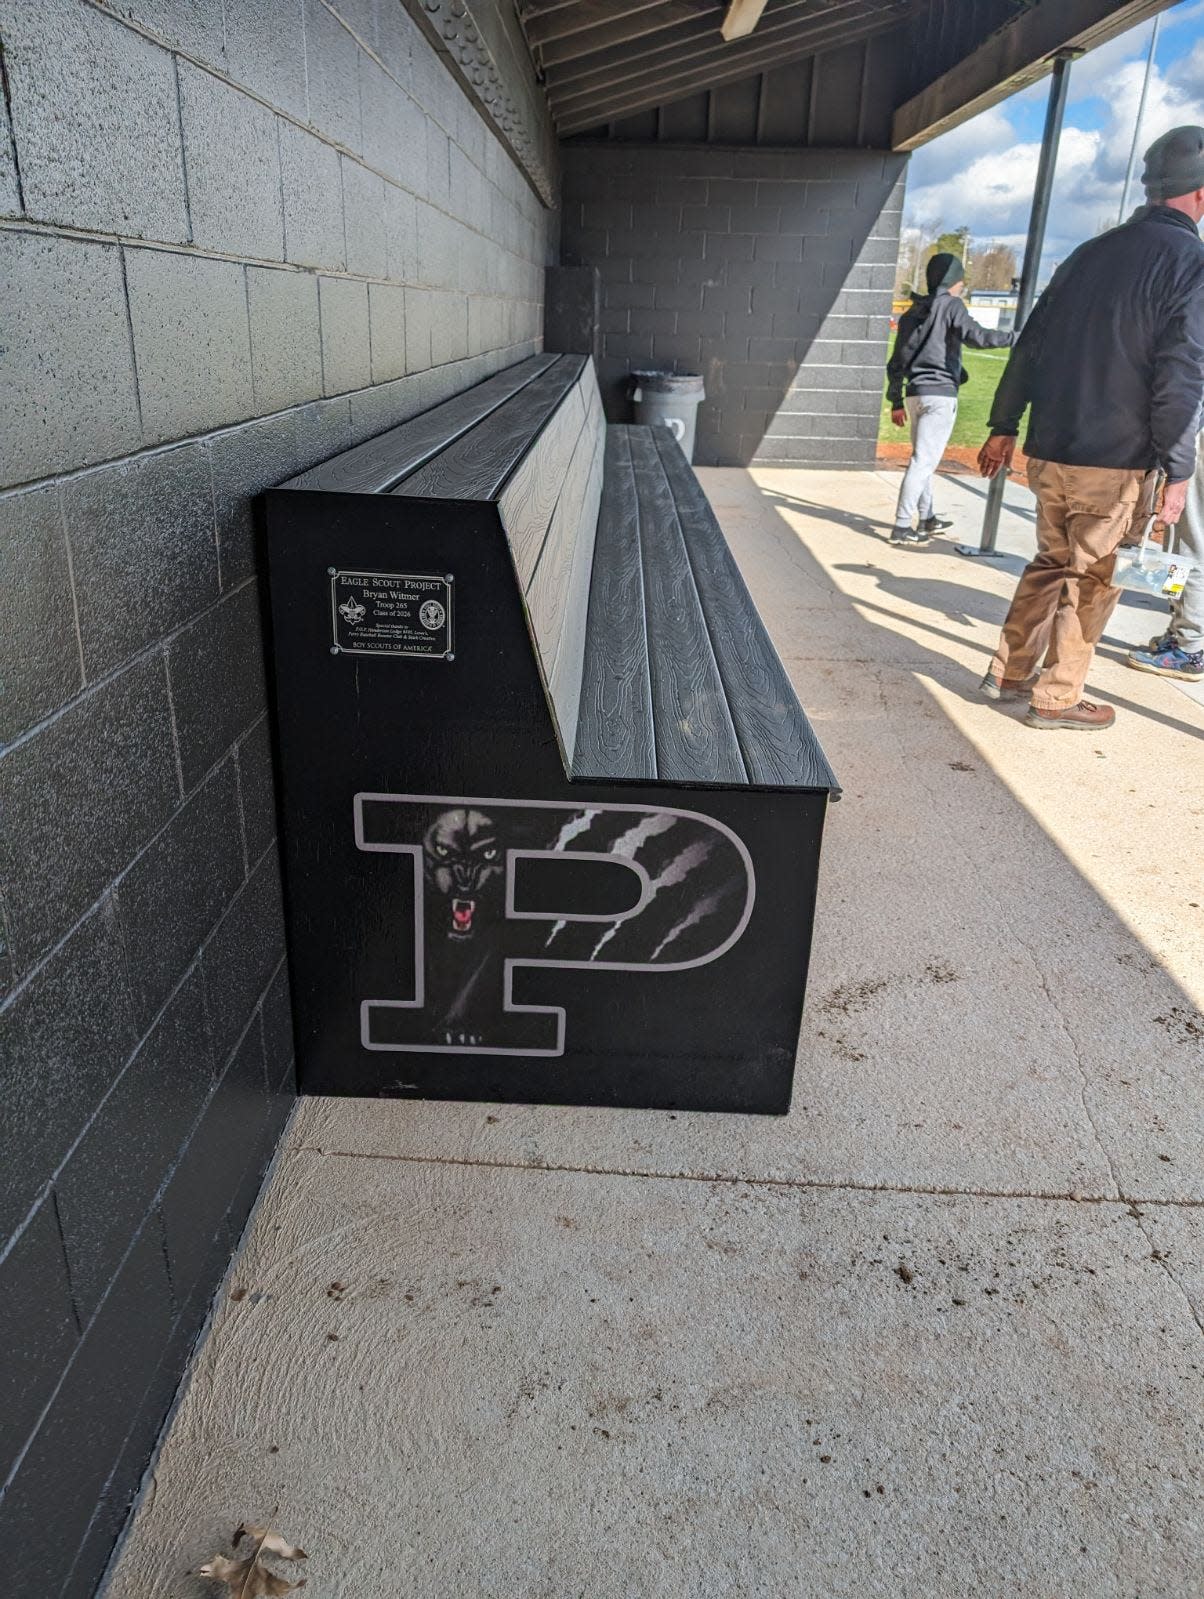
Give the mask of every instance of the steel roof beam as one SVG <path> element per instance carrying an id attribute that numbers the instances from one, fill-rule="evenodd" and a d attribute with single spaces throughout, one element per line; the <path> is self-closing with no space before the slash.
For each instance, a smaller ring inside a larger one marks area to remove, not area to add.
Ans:
<path id="1" fill-rule="evenodd" d="M 1168 7 L 1173 0 L 1069 0 L 1038 0 L 898 109 L 893 120 L 892 148 L 909 152 L 1046 75 L 1052 69 L 1054 52 L 1064 48 L 1091 49 Z"/>

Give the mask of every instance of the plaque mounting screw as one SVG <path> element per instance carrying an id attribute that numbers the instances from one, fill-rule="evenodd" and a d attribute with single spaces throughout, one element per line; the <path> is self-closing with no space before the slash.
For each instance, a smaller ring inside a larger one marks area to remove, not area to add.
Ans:
<path id="1" fill-rule="evenodd" d="M 340 652 L 339 645 L 332 645 L 330 648 L 330 653 L 337 656 Z"/>
<path id="2" fill-rule="evenodd" d="M 451 662 L 455 660 L 455 656 L 453 652 L 446 652 L 444 657 L 446 661 Z"/>
<path id="3" fill-rule="evenodd" d="M 327 568 L 328 575 L 335 576 L 337 575 L 337 568 L 332 566 Z"/>
<path id="4" fill-rule="evenodd" d="M 455 580 L 453 574 L 446 574 L 444 579 L 447 584 L 452 584 Z"/>

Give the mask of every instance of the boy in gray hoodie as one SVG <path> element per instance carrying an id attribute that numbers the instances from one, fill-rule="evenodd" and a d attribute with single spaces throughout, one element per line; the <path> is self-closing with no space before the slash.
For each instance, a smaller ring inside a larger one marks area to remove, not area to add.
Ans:
<path id="1" fill-rule="evenodd" d="M 985 329 L 970 316 L 961 299 L 966 271 L 959 256 L 940 252 L 929 261 L 926 271 L 928 295 L 916 298 L 900 319 L 895 345 L 887 367 L 887 391 L 895 426 L 910 425 L 913 453 L 901 486 L 891 543 L 911 545 L 922 544 L 934 533 L 952 525 L 936 516 L 933 507 L 933 479 L 956 421 L 959 387 L 968 377 L 961 359 L 963 343 L 976 348 L 1004 348 L 1013 345 L 1016 334 Z M 918 530 L 912 527 L 918 512 Z"/>

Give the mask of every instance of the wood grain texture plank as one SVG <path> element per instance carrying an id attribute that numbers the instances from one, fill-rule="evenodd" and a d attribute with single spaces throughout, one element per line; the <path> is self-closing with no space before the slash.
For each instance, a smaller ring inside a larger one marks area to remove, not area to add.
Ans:
<path id="1" fill-rule="evenodd" d="M 571 390 L 578 384 L 586 357 L 567 355 L 557 357 L 552 365 L 415 473 L 406 478 L 391 491 L 397 495 L 468 500 L 494 500 Z"/>
<path id="2" fill-rule="evenodd" d="M 490 414 L 552 365 L 556 357 L 540 355 L 527 358 L 443 403 L 320 464 L 287 481 L 281 487 L 336 492 L 384 493 Z"/>
<path id="3" fill-rule="evenodd" d="M 749 781 L 757 785 L 839 791 L 839 785 L 764 626 L 699 481 L 667 428 L 654 428 L 654 443 L 677 505 L 687 553 Z"/>
<path id="4" fill-rule="evenodd" d="M 577 542 L 582 533 L 590 468 L 599 434 L 583 428 L 578 433 L 573 455 L 565 473 L 549 529 L 525 595 L 526 604 L 538 645 L 545 679 L 551 689 L 554 669 L 565 625 L 571 574 Z M 574 705 L 571 716 L 575 724 L 576 709 Z M 588 532 L 592 544 L 593 528 Z"/>
<path id="5" fill-rule="evenodd" d="M 589 596 L 579 711 L 572 767 L 574 778 L 650 780 L 657 776 L 637 495 L 626 427 L 613 426 L 606 428 L 603 477 Z"/>
<path id="6" fill-rule="evenodd" d="M 582 433 L 592 441 L 593 452 L 590 460 L 564 603 L 561 635 L 549 684 L 568 764 L 571 771 L 575 748 L 581 692 L 591 576 L 593 567 L 605 452 L 605 431 L 603 427 L 587 428 Z"/>
<path id="7" fill-rule="evenodd" d="M 674 496 L 650 427 L 631 427 L 628 436 L 638 497 L 658 778 L 666 781 L 745 786 L 748 780 L 692 572 Z"/>
<path id="8" fill-rule="evenodd" d="M 568 395 L 502 491 L 498 504 L 522 587 L 525 591 L 535 571 L 585 417 L 585 406 L 579 383 Z"/>

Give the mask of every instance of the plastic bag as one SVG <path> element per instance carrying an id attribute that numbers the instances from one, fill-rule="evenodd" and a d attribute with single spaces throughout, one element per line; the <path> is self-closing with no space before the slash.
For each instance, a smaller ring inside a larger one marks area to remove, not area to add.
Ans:
<path id="1" fill-rule="evenodd" d="M 1148 521 L 1140 545 L 1123 546 L 1118 550 L 1113 576 L 1113 584 L 1124 589 L 1156 595 L 1173 601 L 1181 594 L 1189 575 L 1200 564 L 1194 556 L 1165 549 L 1151 543 L 1151 534 L 1157 517 L 1151 516 Z M 1165 536 L 1169 547 L 1173 535 L 1169 530 Z"/>

